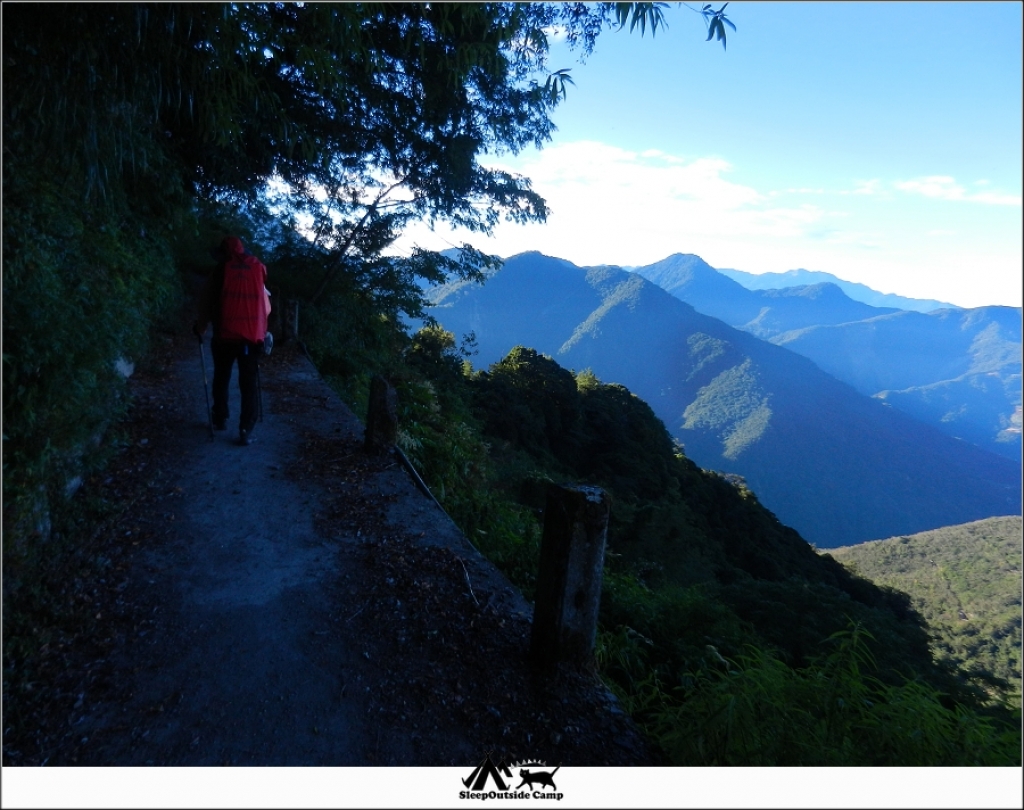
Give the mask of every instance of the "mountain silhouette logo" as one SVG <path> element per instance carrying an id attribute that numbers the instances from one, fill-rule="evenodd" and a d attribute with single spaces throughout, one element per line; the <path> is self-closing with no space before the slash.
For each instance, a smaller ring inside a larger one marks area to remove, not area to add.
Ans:
<path id="1" fill-rule="evenodd" d="M 504 792 L 509 790 L 508 785 L 502 777 L 502 772 L 507 779 L 513 779 L 513 774 L 503 761 L 500 768 L 495 766 L 491 759 L 491 752 L 488 752 L 484 759 L 467 778 L 462 780 L 463 785 L 473 791 L 479 791 L 486 790 L 487 779 L 491 779 L 498 790 Z"/>

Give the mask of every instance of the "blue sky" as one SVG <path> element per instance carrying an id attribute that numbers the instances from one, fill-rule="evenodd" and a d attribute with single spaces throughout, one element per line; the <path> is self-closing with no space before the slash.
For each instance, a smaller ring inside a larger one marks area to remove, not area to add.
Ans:
<path id="1" fill-rule="evenodd" d="M 654 36 L 605 31 L 585 65 L 559 45 L 553 49 L 550 69 L 570 67 L 575 83 L 553 117 L 559 131 L 545 150 L 491 157 L 487 162 L 527 175 L 553 212 L 545 225 L 501 225 L 490 239 L 416 228 L 407 239 L 432 248 L 465 239 L 502 256 L 535 249 L 581 264 L 642 265 L 677 252 L 698 254 L 713 266 L 757 273 L 801 268 L 824 271 L 889 292 L 969 306 L 1022 304 L 1022 4 L 1015 3 L 730 3 L 726 11 L 739 30 L 729 33 L 728 50 L 705 40 L 705 25 L 698 14 L 673 2 L 666 13 L 669 27 Z"/>

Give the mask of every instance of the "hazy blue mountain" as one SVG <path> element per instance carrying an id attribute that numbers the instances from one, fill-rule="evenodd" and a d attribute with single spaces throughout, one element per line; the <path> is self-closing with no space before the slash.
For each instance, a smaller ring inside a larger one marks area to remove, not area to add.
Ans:
<path id="1" fill-rule="evenodd" d="M 900 312 L 853 323 L 807 328 L 777 335 L 770 341 L 806 356 L 827 372 L 848 383 L 862 393 L 872 395 L 952 435 L 1019 461 L 1021 452 L 1022 359 L 1021 308 L 983 307 L 963 310 L 937 310 L 930 313 Z"/>
<path id="2" fill-rule="evenodd" d="M 698 311 L 724 321 L 730 325 L 766 339 L 783 332 L 814 325 L 847 323 L 897 311 L 892 308 L 878 308 L 853 300 L 834 283 L 818 283 L 781 289 L 751 290 L 722 274 L 697 256 L 689 254 L 676 254 L 654 264 L 636 268 L 635 272 L 694 307 Z"/>
<path id="3" fill-rule="evenodd" d="M 829 548 L 996 516 L 1020 513 L 1020 465 L 952 438 L 840 382 L 803 357 L 701 313 L 639 275 L 611 267 L 582 268 L 535 252 L 513 257 L 483 285 L 462 282 L 436 289 L 431 314 L 458 337 L 475 331 L 479 352 L 472 362 L 484 369 L 517 345 L 529 346 L 578 371 L 590 367 L 603 381 L 620 383 L 648 402 L 695 462 L 705 468 L 742 475 L 768 508 L 817 546 Z"/>
<path id="4" fill-rule="evenodd" d="M 839 287 L 851 299 L 874 306 L 924 312 L 945 308 L 957 308 L 953 304 L 927 299 L 917 299 L 879 292 L 865 285 L 846 281 L 826 272 L 797 269 L 779 273 L 755 274 L 732 269 L 717 269 L 724 275 L 751 290 L 778 289 L 822 283 L 832 283 Z"/>
<path id="5" fill-rule="evenodd" d="M 1010 458 L 1019 458 L 1021 450 L 1021 352 L 1019 308 L 936 309 L 927 313 L 875 307 L 852 300 L 834 282 L 774 289 L 749 290 L 695 256 L 678 254 L 660 262 L 634 270 L 700 311 L 806 356 L 835 377 L 854 386 L 859 392 L 877 397 L 944 432 Z M 833 276 L 805 271 L 752 277 L 759 283 L 769 283 L 763 279 L 807 280 Z"/>

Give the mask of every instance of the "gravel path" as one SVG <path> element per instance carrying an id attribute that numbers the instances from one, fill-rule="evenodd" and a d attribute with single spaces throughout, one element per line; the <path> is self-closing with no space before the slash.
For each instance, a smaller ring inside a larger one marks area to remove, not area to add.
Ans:
<path id="1" fill-rule="evenodd" d="M 321 492 L 316 480 L 294 481 L 282 470 L 299 448 L 302 424 L 352 433 L 358 428 L 350 413 L 329 399 L 291 414 L 277 414 L 277 399 L 292 377 L 316 376 L 300 363 L 265 362 L 262 372 L 265 419 L 254 431 L 257 441 L 246 448 L 236 445 L 237 429 L 217 433 L 209 439 L 200 359 L 195 349 L 177 361 L 164 385 L 172 385 L 174 396 L 162 396 L 159 389 L 148 395 L 162 406 L 158 434 L 148 441 L 159 482 L 146 510 L 138 515 L 138 531 L 153 539 L 135 558 L 127 596 L 144 618 L 119 654 L 113 669 L 126 675 L 125 689 L 90 709 L 81 722 L 80 764 L 233 765 L 352 765 L 365 763 L 366 719 L 359 662 L 346 644 L 328 642 L 332 631 L 330 590 L 339 578 L 360 570 L 346 536 L 322 537 L 313 522 Z M 237 388 L 232 385 L 232 413 L 238 414 Z"/>

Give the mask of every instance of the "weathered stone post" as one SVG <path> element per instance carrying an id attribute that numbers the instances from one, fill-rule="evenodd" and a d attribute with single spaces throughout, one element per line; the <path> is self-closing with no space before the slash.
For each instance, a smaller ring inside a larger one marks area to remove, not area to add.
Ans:
<path id="1" fill-rule="evenodd" d="M 609 511 L 608 497 L 604 491 L 596 487 L 548 485 L 530 649 L 530 661 L 535 668 L 545 670 L 563 663 L 579 668 L 592 666 L 600 598 Z"/>
<path id="2" fill-rule="evenodd" d="M 365 433 L 364 447 L 367 452 L 377 454 L 389 453 L 396 443 L 398 422 L 397 411 L 397 392 L 381 375 L 374 375 L 371 382 Z"/>
<path id="3" fill-rule="evenodd" d="M 280 319 L 279 324 L 282 342 L 294 338 L 298 338 L 299 332 L 299 301 L 296 299 L 289 299 L 284 302 L 279 311 L 277 307 L 272 308 L 272 316 L 276 311 Z"/>

